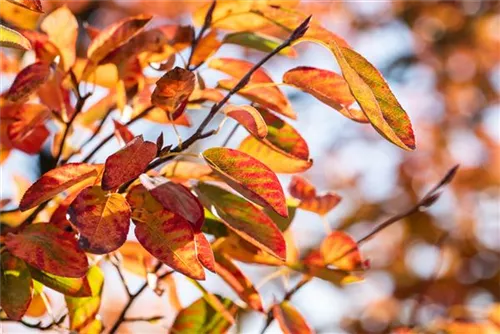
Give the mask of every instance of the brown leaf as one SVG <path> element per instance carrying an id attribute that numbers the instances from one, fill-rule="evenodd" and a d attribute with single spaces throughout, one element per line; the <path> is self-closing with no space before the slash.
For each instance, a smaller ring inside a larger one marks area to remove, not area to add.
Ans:
<path id="1" fill-rule="evenodd" d="M 177 67 L 172 70 L 168 71 L 161 79 L 156 82 L 156 86 L 151 96 L 151 103 L 156 106 L 161 108 L 170 114 L 174 113 L 179 106 L 188 99 L 194 89 L 195 83 L 195 77 L 193 73 L 180 67 Z"/>

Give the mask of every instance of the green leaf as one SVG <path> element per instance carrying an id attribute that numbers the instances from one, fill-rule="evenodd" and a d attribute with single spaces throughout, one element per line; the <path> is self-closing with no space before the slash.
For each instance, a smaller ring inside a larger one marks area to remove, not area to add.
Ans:
<path id="1" fill-rule="evenodd" d="M 27 50 L 31 49 L 31 44 L 28 39 L 16 31 L 2 25 L 0 25 L 0 47 L 8 47 L 23 50 Z"/>
<path id="2" fill-rule="evenodd" d="M 1 258 L 1 273 L 0 280 L 1 292 L 0 305 L 10 319 L 15 320 L 20 320 L 23 316 L 28 308 L 31 301 L 32 291 L 32 279 L 28 268 L 25 262 L 7 252 L 3 252 Z"/>
<path id="3" fill-rule="evenodd" d="M 225 36 L 222 43 L 234 44 L 250 48 L 268 53 L 272 51 L 278 47 L 283 41 L 277 38 L 260 33 L 256 32 L 242 31 L 244 32 L 239 32 L 231 33 Z M 297 53 L 292 47 L 287 47 L 280 51 L 278 54 L 293 58 L 297 57 Z"/>
<path id="4" fill-rule="evenodd" d="M 91 287 L 90 287 L 87 275 L 81 278 L 72 278 L 57 276 L 40 270 L 30 266 L 29 267 L 30 272 L 33 279 L 54 290 L 62 293 L 69 296 L 76 297 L 88 297 L 92 295 Z"/>

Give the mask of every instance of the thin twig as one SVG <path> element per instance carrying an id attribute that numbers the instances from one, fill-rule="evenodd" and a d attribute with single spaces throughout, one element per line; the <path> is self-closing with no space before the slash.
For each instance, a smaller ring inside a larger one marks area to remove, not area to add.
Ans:
<path id="1" fill-rule="evenodd" d="M 204 23 L 197 37 L 194 38 L 192 44 L 190 55 L 187 62 L 186 67 L 189 70 L 195 51 L 202 37 L 205 32 L 210 26 L 212 22 L 212 15 L 216 5 L 216 0 L 213 0 L 211 5 L 209 8 L 205 17 Z M 197 67 L 196 65 L 191 71 L 193 71 L 201 65 L 199 63 Z"/>
<path id="2" fill-rule="evenodd" d="M 63 314 L 57 321 L 54 321 L 46 325 L 42 325 L 42 322 L 40 321 L 35 324 L 30 323 L 22 319 L 18 321 L 7 318 L 1 318 L 0 320 L 3 321 L 17 322 L 21 324 L 26 327 L 39 330 L 39 331 L 43 331 L 50 330 L 61 325 L 63 323 L 67 316 L 67 314 Z"/>
<path id="3" fill-rule="evenodd" d="M 226 147 L 230 140 L 236 132 L 238 129 L 240 124 L 238 123 L 237 122 L 231 131 L 228 136 L 225 140 L 222 145 L 222 147 Z"/>
<path id="4" fill-rule="evenodd" d="M 142 322 L 140 321 L 147 322 L 158 321 L 163 319 L 165 317 L 163 316 L 154 316 L 150 317 L 132 317 L 126 318 L 125 317 L 124 322 Z"/>
<path id="5" fill-rule="evenodd" d="M 125 279 L 121 266 L 121 264 L 111 260 L 111 263 L 115 268 L 119 276 L 123 286 L 129 298 L 133 295 L 132 294 Z M 116 260 L 117 260 L 116 256 L 115 259 Z"/>

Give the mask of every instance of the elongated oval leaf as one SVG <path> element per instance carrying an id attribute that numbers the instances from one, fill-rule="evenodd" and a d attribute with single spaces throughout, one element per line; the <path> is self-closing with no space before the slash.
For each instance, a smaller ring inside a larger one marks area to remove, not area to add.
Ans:
<path id="1" fill-rule="evenodd" d="M 286 259 L 286 245 L 282 234 L 270 218 L 255 206 L 244 199 L 218 187 L 206 184 L 199 184 L 196 188 L 203 203 L 208 208 L 213 206 L 225 225 L 241 237 L 257 247 L 266 251 L 281 259 Z"/>
<path id="2" fill-rule="evenodd" d="M 213 28 L 209 33 L 201 38 L 192 55 L 191 64 L 194 66 L 198 66 L 204 62 L 218 50 L 222 44 L 220 40 L 217 37 L 217 31 Z"/>
<path id="3" fill-rule="evenodd" d="M 223 43 L 234 44 L 250 48 L 268 53 L 272 51 L 284 42 L 272 36 L 270 36 L 257 32 L 243 31 L 241 32 L 237 32 L 226 35 L 223 40 Z M 291 47 L 287 47 L 280 51 L 278 54 L 293 58 L 297 57 L 297 52 Z"/>
<path id="4" fill-rule="evenodd" d="M 272 308 L 273 316 L 277 320 L 282 331 L 286 334 L 302 334 L 315 333 L 309 326 L 301 314 L 287 301 L 283 301 L 282 303 L 274 305 Z"/>
<path id="5" fill-rule="evenodd" d="M 333 265 L 339 269 L 348 270 L 359 270 L 365 268 L 356 242 L 351 237 L 345 233 L 340 231 L 334 231 L 327 236 L 323 241 L 320 248 L 321 254 L 325 263 Z"/>
<path id="6" fill-rule="evenodd" d="M 20 103 L 25 102 L 29 97 L 32 94 L 44 83 L 50 78 L 50 68 L 48 64 L 42 62 L 38 62 L 25 67 L 22 71 L 18 73 L 11 86 L 4 97 L 10 101 Z"/>
<path id="7" fill-rule="evenodd" d="M 332 192 L 320 195 L 316 195 L 316 190 L 313 185 L 303 178 L 296 175 L 293 177 L 289 187 L 290 193 L 292 196 L 300 200 L 298 207 L 304 210 L 314 212 L 320 215 L 325 215 L 339 204 L 342 198 L 338 195 Z"/>
<path id="8" fill-rule="evenodd" d="M 174 161 L 161 169 L 160 173 L 166 177 L 176 182 L 184 182 L 190 180 L 196 180 L 203 181 L 216 180 L 212 169 L 207 165 L 199 163 L 188 161 Z"/>
<path id="9" fill-rule="evenodd" d="M 73 278 L 57 276 L 40 270 L 33 267 L 29 266 L 30 273 L 32 278 L 37 281 L 50 288 L 63 294 L 68 296 L 79 297 L 87 297 L 92 296 L 92 291 L 88 279 L 88 272 L 86 276 L 79 278 Z"/>
<path id="10" fill-rule="evenodd" d="M 195 75 L 191 72 L 180 67 L 176 67 L 165 74 L 156 82 L 156 86 L 151 96 L 151 103 L 169 113 L 174 113 L 181 104 L 186 101 L 194 90 L 195 82 Z"/>
<path id="11" fill-rule="evenodd" d="M 102 188 L 105 190 L 115 189 L 124 183 L 129 181 L 137 177 L 145 170 L 149 163 L 155 158 L 157 151 L 156 144 L 148 141 L 144 141 L 142 135 L 140 135 L 132 140 L 124 147 L 115 153 L 109 156 L 106 160 L 102 183 Z"/>
<path id="12" fill-rule="evenodd" d="M 126 126 L 119 122 L 113 119 L 113 123 L 115 128 L 115 135 L 120 139 L 126 144 L 133 140 L 135 136 L 133 134 Z"/>
<path id="13" fill-rule="evenodd" d="M 215 268 L 216 272 L 238 295 L 246 303 L 253 309 L 260 312 L 263 312 L 262 302 L 258 292 L 251 282 L 232 261 L 223 255 L 219 254 L 216 254 L 216 263 Z"/>
<path id="14" fill-rule="evenodd" d="M 271 78 L 263 68 L 258 68 L 251 77 L 247 87 L 239 91 L 238 94 L 273 110 L 285 116 L 295 119 L 296 115 L 289 101 L 277 86 L 266 87 L 259 87 L 251 88 L 252 85 L 273 84 L 273 80 Z M 233 79 L 219 80 L 219 86 L 225 89 L 232 89 L 238 82 L 254 65 L 254 64 L 244 60 L 229 58 L 214 58 L 208 64 L 209 67 L 223 72 L 233 77 Z"/>
<path id="15" fill-rule="evenodd" d="M 31 44 L 28 39 L 18 32 L 0 24 L 0 47 L 8 47 L 23 50 L 27 50 L 31 49 Z"/>
<path id="16" fill-rule="evenodd" d="M 19 207 L 21 211 L 25 211 L 38 205 L 50 199 L 59 193 L 87 178 L 97 175 L 97 170 L 95 166 L 83 163 L 70 163 L 57 168 L 53 169 L 46 173 L 32 185 L 30 187 L 24 194 Z"/>
<path id="17" fill-rule="evenodd" d="M 253 135 L 259 138 L 263 138 L 267 136 L 268 130 L 267 126 L 264 120 L 261 115 L 254 107 L 250 106 L 241 106 L 229 105 L 224 109 L 224 113 L 229 117 L 235 119 L 238 123 L 242 125 Z"/>
<path id="18" fill-rule="evenodd" d="M 203 207 L 197 198 L 184 186 L 176 183 L 170 182 L 166 179 L 162 177 L 156 177 L 152 178 L 144 174 L 139 179 L 144 186 L 157 201 L 162 204 L 163 208 L 182 217 L 191 223 L 195 231 L 200 231 L 204 220 L 204 212 Z"/>
<path id="19" fill-rule="evenodd" d="M 283 82 L 289 84 L 293 85 L 302 90 L 312 95 L 319 100 L 331 107 L 337 110 L 345 116 L 357 122 L 365 123 L 369 121 L 361 110 L 348 108 L 356 101 L 351 93 L 348 85 L 344 79 L 339 75 L 333 72 L 312 67 L 300 66 L 286 72 L 283 77 Z"/>
<path id="20" fill-rule="evenodd" d="M 289 191 L 292 196 L 300 200 L 311 198 L 314 198 L 316 195 L 316 190 L 314 186 L 301 176 L 294 175 L 291 180 L 289 187 Z"/>
<path id="21" fill-rule="evenodd" d="M 80 331 L 94 322 L 101 303 L 101 299 L 104 277 L 102 270 L 98 266 L 92 266 L 89 270 L 87 277 L 93 295 L 89 297 L 74 297 L 66 296 L 65 299 L 68 310 L 68 313 L 70 321 L 70 330 L 76 331 Z"/>
<path id="22" fill-rule="evenodd" d="M 215 261 L 213 252 L 210 243 L 202 232 L 195 232 L 195 238 L 197 257 L 201 264 L 210 271 L 215 272 Z"/>
<path id="23" fill-rule="evenodd" d="M 82 249 L 88 252 L 96 254 L 105 254 L 113 251 L 119 248 L 126 240 L 129 228 L 131 213 L 130 208 L 126 200 L 121 194 L 113 193 L 108 194 L 99 186 L 94 186 L 83 189 L 71 204 L 68 211 L 71 222 L 79 229 L 79 244 Z"/>
<path id="24" fill-rule="evenodd" d="M 30 225 L 17 234 L 9 233 L 5 238 L 5 243 L 10 252 L 17 257 L 22 259 L 32 266 L 36 268 L 58 276 L 71 277 L 81 277 L 86 274 L 88 267 L 88 261 L 84 252 L 79 249 L 73 234 L 47 223 L 39 223 Z"/>
<path id="25" fill-rule="evenodd" d="M 140 15 L 132 17 L 126 18 L 108 27 L 100 32 L 92 41 L 87 50 L 87 56 L 90 61 L 97 65 L 102 60 L 112 51 L 125 43 L 140 32 L 141 32 L 145 25 L 150 21 L 152 17 L 148 15 Z"/>
<path id="26" fill-rule="evenodd" d="M 34 154 L 39 153 L 50 134 L 50 133 L 44 122 L 50 118 L 51 114 L 50 110 L 43 105 L 37 104 L 26 103 L 19 107 L 15 107 L 19 110 L 14 117 L 14 121 L 8 125 L 7 131 L 13 147 L 18 149 L 28 154 Z"/>
<path id="27" fill-rule="evenodd" d="M 262 206 L 269 207 L 285 218 L 288 216 L 287 208 L 283 190 L 276 175 L 264 164 L 245 153 L 231 149 L 219 147 L 214 147 L 203 152 L 203 156 L 207 162 L 212 168 L 227 184 L 247 198 Z"/>
<path id="28" fill-rule="evenodd" d="M 32 281 L 30 273 L 26 263 L 22 260 L 13 256 L 7 252 L 3 252 L 1 258 L 1 276 L 0 274 L 1 292 L 0 305 L 9 318 L 13 320 L 20 320 L 28 309 L 32 297 Z"/>

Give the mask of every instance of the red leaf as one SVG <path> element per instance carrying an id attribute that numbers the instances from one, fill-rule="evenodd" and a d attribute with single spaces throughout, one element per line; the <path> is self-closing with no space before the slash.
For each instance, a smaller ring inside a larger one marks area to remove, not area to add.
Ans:
<path id="1" fill-rule="evenodd" d="M 203 152 L 203 156 L 207 162 L 218 175 L 229 185 L 244 196 L 258 204 L 263 206 L 272 208 L 275 212 L 284 217 L 288 216 L 287 207 L 283 190 L 276 175 L 264 164 L 245 153 L 231 149 L 219 147 L 214 147 Z"/>
<path id="2" fill-rule="evenodd" d="M 7 315 L 10 320 L 20 320 L 26 312 L 31 302 L 32 279 L 28 267 L 24 261 L 13 256 L 7 252 L 2 252 L 1 261 L 1 272 L 0 281 L 2 290 L 0 290 L 1 294 L 0 302 L 2 309 Z"/>
<path id="3" fill-rule="evenodd" d="M 348 85 L 342 76 L 330 71 L 311 67 L 300 66 L 286 72 L 283 77 L 283 82 L 289 84 L 293 85 L 310 94 L 329 106 L 337 110 L 345 116 L 357 122 L 367 123 L 369 121 L 361 110 L 348 108 L 356 101 L 351 93 Z"/>
<path id="4" fill-rule="evenodd" d="M 274 317 L 278 322 L 280 327 L 284 334 L 303 334 L 314 333 L 300 313 L 287 301 L 283 301 L 282 303 L 274 305 L 272 308 L 272 310 Z"/>
<path id="5" fill-rule="evenodd" d="M 105 190 L 115 189 L 124 183 L 129 181 L 137 177 L 145 170 L 149 163 L 155 158 L 157 151 L 156 144 L 148 141 L 144 141 L 142 135 L 135 138 L 124 147 L 106 159 L 102 183 L 102 188 Z"/>
<path id="6" fill-rule="evenodd" d="M 35 12 L 42 13 L 43 13 L 41 2 L 40 0 L 6 0 L 8 1 L 15 4 L 28 9 Z"/>
<path id="7" fill-rule="evenodd" d="M 210 271 L 215 272 L 215 261 L 213 252 L 210 243 L 202 232 L 195 232 L 195 236 L 196 250 L 198 259 L 202 265 Z"/>
<path id="8" fill-rule="evenodd" d="M 18 73 L 13 83 L 5 95 L 6 100 L 19 103 L 25 102 L 39 87 L 49 79 L 51 71 L 49 65 L 41 62 L 37 62 L 24 68 L 21 72 Z"/>
<path id="9" fill-rule="evenodd" d="M 14 117 L 14 121 L 8 125 L 7 131 L 13 147 L 29 154 L 34 154 L 39 153 L 50 133 L 44 123 L 50 116 L 50 112 L 48 108 L 42 105 L 34 104 L 23 104 Z"/>
<path id="10" fill-rule="evenodd" d="M 83 163 L 70 163 L 57 168 L 53 169 L 46 173 L 32 185 L 25 193 L 19 205 L 21 211 L 25 211 L 38 205 L 50 199 L 59 193 L 87 178 L 97 175 L 97 170 L 95 166 Z"/>
<path id="11" fill-rule="evenodd" d="M 113 121 L 115 128 L 115 134 L 118 138 L 122 139 L 125 144 L 133 140 L 135 136 L 134 135 L 126 126 L 115 120 L 113 120 Z"/>
<path id="12" fill-rule="evenodd" d="M 216 254 L 216 262 L 215 266 L 216 272 L 238 295 L 246 303 L 253 309 L 260 312 L 263 312 L 262 302 L 259 294 L 251 282 L 231 260 L 222 255 Z"/>
<path id="13" fill-rule="evenodd" d="M 204 212 L 203 207 L 197 198 L 197 197 L 192 194 L 189 189 L 180 184 L 170 182 L 166 179 L 161 177 L 155 177 L 153 178 L 146 175 L 141 175 L 140 180 L 143 185 L 151 194 L 163 207 L 165 209 L 182 217 L 193 225 L 194 231 L 200 231 L 204 221 Z"/>
<path id="14" fill-rule="evenodd" d="M 142 246 L 158 259 L 175 270 L 187 276 L 197 280 L 204 280 L 205 276 L 203 268 L 197 258 L 196 247 L 193 230 L 188 222 L 179 216 L 165 210 L 152 214 L 147 223 L 137 223 L 135 229 L 135 235 Z"/>
<path id="15" fill-rule="evenodd" d="M 195 82 L 195 75 L 191 72 L 179 67 L 177 67 L 169 71 L 156 82 L 156 86 L 151 96 L 151 103 L 156 106 L 163 109 L 168 113 L 174 113 L 180 105 L 186 101 L 194 90 Z"/>
<path id="16" fill-rule="evenodd" d="M 145 25 L 150 21 L 152 17 L 148 15 L 137 15 L 139 16 L 129 17 L 117 22 L 103 30 L 94 38 L 88 48 L 87 53 L 88 59 L 96 65 L 115 49 L 119 47 L 136 35 L 141 32 Z"/>
<path id="17" fill-rule="evenodd" d="M 88 262 L 85 253 L 79 249 L 73 234 L 47 223 L 40 223 L 30 225 L 17 234 L 9 233 L 5 239 L 5 244 L 12 254 L 22 259 L 34 267 L 55 275 L 67 277 L 80 277 L 84 276 L 88 268 Z"/>
<path id="18" fill-rule="evenodd" d="M 130 208 L 127 202 L 123 196 L 117 193 L 108 193 L 102 190 L 100 186 L 94 186 L 83 189 L 70 206 L 68 211 L 71 222 L 79 229 L 79 244 L 82 249 L 88 252 L 96 254 L 105 254 L 113 251 L 119 248 L 126 240 L 129 228 L 131 215 Z"/>
<path id="19" fill-rule="evenodd" d="M 267 125 L 261 115 L 254 107 L 250 106 L 239 106 L 229 105 L 224 109 L 224 113 L 229 117 L 235 119 L 238 123 L 242 125 L 253 135 L 261 139 L 267 136 L 268 132 Z"/>
<path id="20" fill-rule="evenodd" d="M 269 217 L 256 207 L 242 198 L 224 190 L 218 187 L 206 184 L 198 184 L 197 188 L 200 199 L 204 204 L 208 208 L 214 207 L 217 213 L 221 218 L 223 223 L 242 238 L 259 248 L 281 259 L 286 259 L 286 244 L 281 232 Z"/>
<path id="21" fill-rule="evenodd" d="M 289 191 L 292 196 L 300 200 L 312 198 L 316 197 L 316 191 L 315 187 L 302 177 L 295 175 L 293 175 L 289 187 Z"/>
<path id="22" fill-rule="evenodd" d="M 278 87 L 256 87 L 249 89 L 244 89 L 238 92 L 238 94 L 250 100 L 290 118 L 295 119 L 296 115 L 290 103 L 286 97 Z M 228 58 L 217 58 L 211 60 L 208 64 L 209 67 L 219 70 L 233 77 L 234 79 L 219 80 L 219 86 L 225 89 L 232 89 L 238 82 L 255 64 L 243 60 Z M 247 86 L 255 84 L 271 84 L 274 82 L 263 68 L 259 68 L 252 76 Z"/>
<path id="23" fill-rule="evenodd" d="M 327 236 L 323 241 L 320 248 L 321 254 L 325 263 L 333 265 L 338 268 L 344 270 L 362 270 L 365 266 L 358 248 L 357 244 L 350 236 L 343 232 L 339 231 L 334 231 Z"/>
<path id="24" fill-rule="evenodd" d="M 294 175 L 289 187 L 290 194 L 301 201 L 298 207 L 304 210 L 314 212 L 320 215 L 324 215 L 336 207 L 342 198 L 338 195 L 331 192 L 321 195 L 317 195 L 315 187 L 302 177 Z"/>

